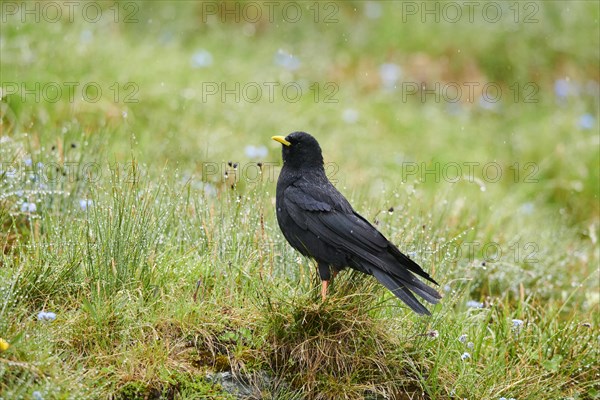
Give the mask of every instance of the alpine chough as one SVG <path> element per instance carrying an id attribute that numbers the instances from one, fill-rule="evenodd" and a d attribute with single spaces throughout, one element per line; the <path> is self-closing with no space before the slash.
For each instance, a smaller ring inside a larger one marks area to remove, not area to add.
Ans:
<path id="1" fill-rule="evenodd" d="M 283 166 L 278 179 L 276 191 L 276 212 L 278 223 L 283 234 L 289 243 L 304 256 L 311 257 L 317 262 L 319 275 L 322 282 L 322 296 L 325 300 L 330 281 L 340 270 L 349 267 L 374 277 L 416 313 L 430 315 L 429 311 L 416 299 L 415 294 L 430 303 L 436 304 L 442 296 L 435 290 L 418 279 L 417 275 L 437 285 L 436 281 L 415 262 L 401 252 L 371 224 L 354 210 L 347 200 L 333 185 L 326 176 L 321 148 L 314 137 L 304 132 L 293 132 L 285 137 L 273 135 L 272 139 L 282 144 Z"/>

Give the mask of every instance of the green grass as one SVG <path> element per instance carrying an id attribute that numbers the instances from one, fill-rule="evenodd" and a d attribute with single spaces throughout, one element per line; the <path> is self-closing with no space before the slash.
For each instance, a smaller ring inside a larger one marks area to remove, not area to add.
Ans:
<path id="1" fill-rule="evenodd" d="M 379 20 L 364 17 L 365 2 L 323 3 L 317 24 L 311 2 L 303 2 L 304 17 L 296 23 L 270 22 L 266 14 L 254 24 L 205 17 L 201 2 L 120 2 L 121 13 L 134 10 L 138 23 L 113 22 L 109 3 L 101 3 L 105 17 L 100 21 L 21 22 L 18 14 L 1 23 L 0 226 L 0 337 L 11 345 L 0 356 L 0 398 L 57 399 L 212 399 L 235 398 L 218 373 L 231 372 L 259 397 L 277 399 L 395 398 L 400 399 L 600 399 L 599 189 L 598 4 L 594 2 L 520 2 L 521 12 L 537 9 L 535 23 L 514 23 L 509 3 L 503 3 L 503 21 L 421 22 L 419 15 L 402 20 L 407 2 L 383 2 Z M 371 278 L 345 271 L 339 275 L 326 302 L 321 302 L 316 269 L 284 241 L 273 212 L 281 149 L 269 136 L 304 129 L 319 138 L 329 174 L 356 209 L 433 275 L 445 297 L 428 318 L 414 315 Z M 456 105 L 394 91 L 382 90 L 378 69 L 383 62 L 400 65 L 404 82 L 498 84 L 504 97 L 491 111 L 462 97 Z M 272 103 L 265 92 L 257 102 L 203 95 L 206 83 L 282 85 L 298 81 L 304 95 L 293 104 L 277 88 Z M 82 100 L 79 90 L 71 102 L 65 92 L 57 101 L 35 100 L 35 83 L 96 82 L 104 92 L 97 102 Z M 297 56 L 302 65 L 290 72 L 272 61 L 279 48 Z M 568 78 L 578 92 L 560 100 L 555 92 L 555 81 Z M 212 54 L 213 65 L 194 69 L 191 57 L 203 48 Z M 246 145 L 266 146 L 267 154 L 259 159 L 246 155 Z M 11 82 L 34 90 L 30 95 L 6 94 Z M 40 310 L 57 313 L 54 321 L 37 320 Z M 536 102 L 527 102 L 526 84 L 534 84 Z M 591 130 L 580 125 L 584 114 L 593 116 Z M 355 121 L 342 118 L 349 108 L 359 115 Z M 333 9 L 337 22 L 323 21 Z M 335 103 L 324 101 L 335 87 Z M 483 308 L 469 308 L 469 300 L 482 304 Z"/>

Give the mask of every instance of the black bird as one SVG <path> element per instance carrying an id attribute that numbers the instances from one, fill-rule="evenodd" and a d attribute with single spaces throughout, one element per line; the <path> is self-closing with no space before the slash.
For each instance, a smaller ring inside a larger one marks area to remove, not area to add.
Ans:
<path id="1" fill-rule="evenodd" d="M 349 267 L 373 276 L 395 295 L 417 313 L 429 315 L 429 311 L 415 298 L 414 293 L 433 305 L 442 297 L 438 292 L 418 279 L 413 273 L 420 276 L 437 285 L 435 281 L 420 266 L 405 255 L 364 218 L 355 211 L 346 199 L 330 182 L 325 173 L 321 148 L 314 137 L 304 132 L 294 132 L 286 136 L 273 136 L 272 139 L 282 144 L 283 167 L 278 179 L 276 193 L 276 212 L 280 229 L 289 243 L 302 254 L 315 259 L 322 282 L 322 296 L 324 301 L 330 280 L 342 269 Z"/>

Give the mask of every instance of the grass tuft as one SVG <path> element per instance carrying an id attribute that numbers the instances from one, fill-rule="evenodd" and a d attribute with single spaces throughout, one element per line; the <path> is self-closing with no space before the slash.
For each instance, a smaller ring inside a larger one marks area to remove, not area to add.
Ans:
<path id="1" fill-rule="evenodd" d="M 292 303 L 281 301 L 270 305 L 263 318 L 266 332 L 266 344 L 269 349 L 269 365 L 275 374 L 288 381 L 292 387 L 308 394 L 310 399 L 334 399 L 342 397 L 351 399 L 374 398 L 388 398 L 400 391 L 415 392 L 419 389 L 402 355 L 403 344 L 393 337 L 377 318 L 378 312 L 373 306 L 377 301 L 372 282 L 357 284 L 353 278 L 359 278 L 353 274 L 349 280 L 339 276 L 336 289 L 325 302 L 316 301 L 312 295 L 303 296 Z"/>

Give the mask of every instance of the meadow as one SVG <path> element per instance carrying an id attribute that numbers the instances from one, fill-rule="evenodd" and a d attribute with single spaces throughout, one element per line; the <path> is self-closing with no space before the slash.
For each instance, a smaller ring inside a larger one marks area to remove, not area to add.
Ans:
<path id="1" fill-rule="evenodd" d="M 594 1 L 442 2 L 382 1 L 268 2 L 186 1 L 0 1 L 0 399 L 571 399 L 600 399 L 600 272 L 599 268 L 600 164 L 600 4 Z M 323 303 L 315 265 L 295 252 L 283 238 L 274 215 L 275 186 L 281 163 L 281 146 L 269 138 L 299 130 L 313 134 L 322 145 L 328 176 L 361 214 L 440 282 L 443 298 L 427 318 L 412 313 L 372 278 L 345 270 L 338 277 Z"/>

